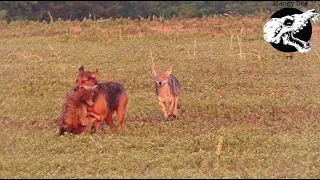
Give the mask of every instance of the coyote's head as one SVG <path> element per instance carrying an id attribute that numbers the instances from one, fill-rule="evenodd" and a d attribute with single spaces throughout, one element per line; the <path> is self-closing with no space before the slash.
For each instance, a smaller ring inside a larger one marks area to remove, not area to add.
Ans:
<path id="1" fill-rule="evenodd" d="M 85 71 L 83 66 L 80 66 L 79 68 L 79 72 L 76 78 L 75 85 L 76 83 L 76 87 L 83 86 L 92 86 L 96 84 L 97 84 L 96 75 L 98 71 L 98 70 L 97 68 L 96 72 Z"/>
<path id="2" fill-rule="evenodd" d="M 172 66 L 171 66 L 165 71 L 156 71 L 154 65 L 153 57 L 152 56 L 152 51 L 151 53 L 151 59 L 152 63 L 151 61 L 152 71 L 153 73 L 156 86 L 160 87 L 166 84 L 168 84 L 171 74 L 172 68 Z"/>
<path id="3" fill-rule="evenodd" d="M 153 69 L 153 73 L 155 80 L 155 84 L 156 82 L 157 86 L 162 86 L 168 83 L 169 81 L 172 69 L 172 66 L 171 66 L 165 71 L 158 71 L 158 72 Z"/>

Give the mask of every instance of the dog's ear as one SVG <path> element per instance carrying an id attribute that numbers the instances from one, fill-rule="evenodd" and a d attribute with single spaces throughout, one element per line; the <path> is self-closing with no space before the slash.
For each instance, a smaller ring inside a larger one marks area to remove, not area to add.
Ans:
<path id="1" fill-rule="evenodd" d="M 85 71 L 84 70 L 84 66 L 82 64 L 79 68 L 79 72 Z"/>
<path id="2" fill-rule="evenodd" d="M 95 69 L 97 70 L 93 73 L 91 73 L 91 77 L 94 79 L 96 79 L 96 76 L 98 72 L 98 69 Z"/>
<path id="3" fill-rule="evenodd" d="M 170 75 L 172 71 L 172 66 L 171 66 L 167 69 L 166 73 L 167 71 L 168 75 Z"/>
<path id="4" fill-rule="evenodd" d="M 93 79 L 96 79 L 96 73 L 92 73 L 91 76 Z"/>

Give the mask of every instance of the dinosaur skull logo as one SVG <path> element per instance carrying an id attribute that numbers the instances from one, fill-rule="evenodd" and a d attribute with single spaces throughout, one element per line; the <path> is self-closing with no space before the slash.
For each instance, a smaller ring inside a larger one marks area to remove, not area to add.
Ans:
<path id="1" fill-rule="evenodd" d="M 315 24 L 318 20 L 319 13 L 317 13 L 314 9 L 306 11 L 304 13 L 296 9 L 292 8 L 285 8 L 280 10 L 273 14 L 271 18 L 264 26 L 264 37 L 265 41 L 269 42 L 275 48 L 283 52 L 295 52 L 297 51 L 306 53 L 311 50 L 310 44 L 310 40 L 312 32 L 312 28 L 310 20 L 311 18 Z"/>

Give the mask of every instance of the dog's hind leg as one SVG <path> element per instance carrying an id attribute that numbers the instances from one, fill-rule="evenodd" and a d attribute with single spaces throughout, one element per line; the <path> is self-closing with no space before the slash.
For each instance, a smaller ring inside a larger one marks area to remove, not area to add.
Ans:
<path id="1" fill-rule="evenodd" d="M 63 127 L 59 127 L 59 136 L 60 136 L 64 135 L 65 131 Z"/>
<path id="2" fill-rule="evenodd" d="M 123 125 L 125 114 L 126 107 L 128 102 L 128 98 L 127 98 L 126 94 L 122 94 L 120 97 L 117 108 L 117 114 L 119 127 L 119 131 L 122 132 L 123 132 Z"/>
<path id="3" fill-rule="evenodd" d="M 114 132 L 115 128 L 112 118 L 112 116 L 115 111 L 110 111 L 107 115 L 105 119 L 105 120 L 107 124 L 107 126 L 108 124 L 110 128 L 112 133 Z"/>

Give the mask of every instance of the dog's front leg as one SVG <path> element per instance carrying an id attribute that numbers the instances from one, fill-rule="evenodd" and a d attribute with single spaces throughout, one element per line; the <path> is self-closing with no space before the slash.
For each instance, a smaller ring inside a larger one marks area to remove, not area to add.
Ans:
<path id="1" fill-rule="evenodd" d="M 158 103 L 161 107 L 161 110 L 164 117 L 166 120 L 168 117 L 168 115 L 166 111 L 166 106 L 164 102 L 160 101 L 158 101 Z"/>
<path id="2" fill-rule="evenodd" d="M 88 112 L 88 116 L 93 116 L 94 119 L 90 118 L 89 122 L 92 123 L 96 120 L 101 121 L 100 117 L 101 116 L 92 112 Z"/>

